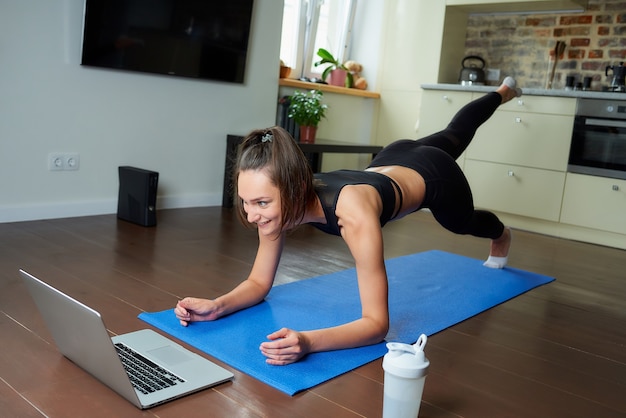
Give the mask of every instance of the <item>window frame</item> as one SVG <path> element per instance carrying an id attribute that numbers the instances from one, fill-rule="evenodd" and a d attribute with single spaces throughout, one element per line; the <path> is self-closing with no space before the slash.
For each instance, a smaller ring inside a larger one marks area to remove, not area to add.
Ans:
<path id="1" fill-rule="evenodd" d="M 337 34 L 332 40 L 338 45 L 334 48 L 325 44 L 321 46 L 327 49 L 341 62 L 345 62 L 350 52 L 354 20 L 356 12 L 357 0 L 294 0 L 288 5 L 286 0 L 285 7 L 298 6 L 298 13 L 297 39 L 292 41 L 292 48 L 296 49 L 295 62 L 288 61 L 293 57 L 281 57 L 281 59 L 288 58 L 287 65 L 292 67 L 290 78 L 319 78 L 323 70 L 323 66 L 318 72 L 312 64 L 318 60 L 316 41 L 318 33 L 322 5 L 328 2 L 345 2 L 344 8 L 345 12 L 342 17 L 343 21 Z M 283 30 L 281 36 L 281 45 L 288 40 L 293 34 L 285 34 L 286 25 L 283 20 Z M 285 13 L 283 19 L 289 18 Z M 283 48 L 280 53 L 283 54 Z"/>

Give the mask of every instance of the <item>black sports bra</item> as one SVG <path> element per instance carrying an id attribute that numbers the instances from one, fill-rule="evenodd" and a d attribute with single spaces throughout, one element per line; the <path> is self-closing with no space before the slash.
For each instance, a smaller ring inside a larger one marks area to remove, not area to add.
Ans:
<path id="1" fill-rule="evenodd" d="M 396 202 L 395 191 L 398 191 L 400 206 L 402 206 L 402 194 L 400 188 L 394 180 L 380 173 L 369 171 L 342 170 L 332 172 L 315 174 L 315 190 L 321 202 L 327 222 L 326 224 L 312 222 L 311 225 L 325 232 L 336 235 L 340 235 L 340 231 L 337 217 L 335 213 L 336 206 L 339 194 L 343 187 L 347 185 L 354 185 L 365 184 L 373 186 L 380 194 L 383 205 L 382 212 L 379 219 L 382 228 L 390 219 L 398 215 L 394 211 Z"/>

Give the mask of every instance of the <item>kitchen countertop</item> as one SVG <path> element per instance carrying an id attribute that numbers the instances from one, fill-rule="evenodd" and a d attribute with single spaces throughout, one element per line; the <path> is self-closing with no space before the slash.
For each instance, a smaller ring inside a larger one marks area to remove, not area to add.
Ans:
<path id="1" fill-rule="evenodd" d="M 622 93 L 595 91 L 570 90 L 558 89 L 552 89 L 530 88 L 526 89 L 522 87 L 523 95 L 534 96 L 569 97 L 574 98 L 605 99 L 626 100 L 626 93 Z M 425 90 L 441 90 L 454 91 L 477 92 L 482 92 L 486 93 L 496 90 L 497 86 L 465 86 L 458 84 L 422 84 L 421 87 Z"/>

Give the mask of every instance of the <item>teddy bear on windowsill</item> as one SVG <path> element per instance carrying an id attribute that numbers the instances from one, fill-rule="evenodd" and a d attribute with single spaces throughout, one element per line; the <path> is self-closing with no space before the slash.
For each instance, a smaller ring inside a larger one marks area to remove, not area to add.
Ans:
<path id="1" fill-rule="evenodd" d="M 368 86 L 367 81 L 364 77 L 360 76 L 363 69 L 363 66 L 359 63 L 353 60 L 349 60 L 344 63 L 345 68 L 352 74 L 353 78 L 353 88 L 362 90 L 366 90 Z"/>

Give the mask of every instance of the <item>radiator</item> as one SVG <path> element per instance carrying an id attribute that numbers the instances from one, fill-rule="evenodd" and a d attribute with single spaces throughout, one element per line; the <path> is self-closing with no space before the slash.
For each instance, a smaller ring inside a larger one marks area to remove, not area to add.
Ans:
<path id="1" fill-rule="evenodd" d="M 290 133 L 296 142 L 299 142 L 300 136 L 299 125 L 295 123 L 292 119 L 288 117 L 289 100 L 289 96 L 284 96 L 278 99 L 278 104 L 276 120 L 276 125 L 281 127 Z"/>

